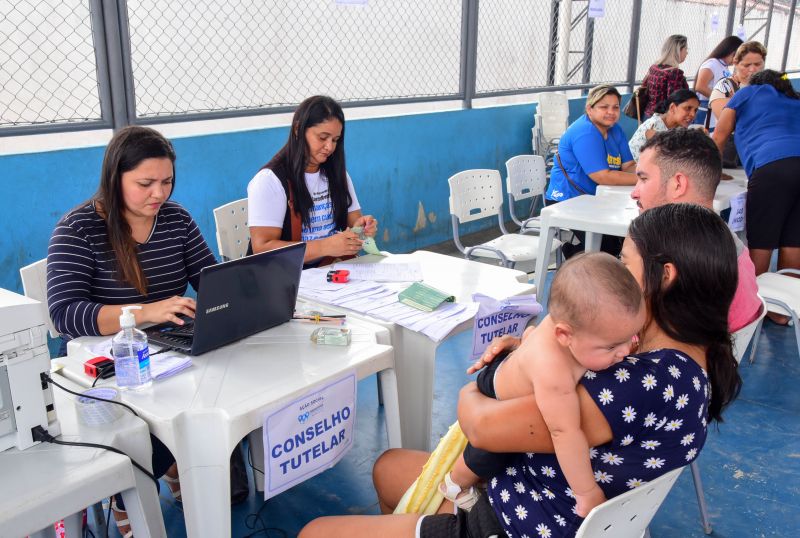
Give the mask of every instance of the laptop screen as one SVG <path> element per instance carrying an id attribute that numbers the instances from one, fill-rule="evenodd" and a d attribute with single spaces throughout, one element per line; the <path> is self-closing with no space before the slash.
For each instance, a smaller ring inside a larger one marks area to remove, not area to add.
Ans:
<path id="1" fill-rule="evenodd" d="M 299 243 L 207 267 L 201 271 L 192 348 L 192 354 L 197 355 L 253 334 L 289 321 L 293 315 L 305 251 L 305 243 Z"/>

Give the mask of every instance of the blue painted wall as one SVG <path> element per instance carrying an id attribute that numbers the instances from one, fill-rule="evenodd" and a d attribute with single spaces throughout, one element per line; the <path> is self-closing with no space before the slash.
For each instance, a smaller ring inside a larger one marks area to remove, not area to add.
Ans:
<path id="1" fill-rule="evenodd" d="M 374 119 L 348 121 L 346 133 L 347 165 L 363 207 L 379 219 L 381 226 L 378 242 L 381 247 L 396 252 L 407 252 L 451 238 L 447 178 L 461 170 L 471 168 L 494 168 L 504 171 L 504 162 L 514 155 L 529 153 L 534 105 L 516 105 L 488 109 L 466 110 Z M 47 244 L 54 225 L 63 214 L 86 199 L 95 191 L 104 148 L 90 148 L 0 157 L 0 197 L 5 205 L 0 221 L 0 287 L 21 292 L 18 268 L 46 256 Z M 217 252 L 212 208 L 246 196 L 246 186 L 251 177 L 285 142 L 288 132 L 286 127 L 244 132 L 174 139 L 177 154 L 175 199 L 186 207 L 195 218 L 212 249 Z M 424 229 L 418 226 L 419 201 L 424 206 Z M 482 223 L 475 223 L 465 231 L 479 230 Z"/>

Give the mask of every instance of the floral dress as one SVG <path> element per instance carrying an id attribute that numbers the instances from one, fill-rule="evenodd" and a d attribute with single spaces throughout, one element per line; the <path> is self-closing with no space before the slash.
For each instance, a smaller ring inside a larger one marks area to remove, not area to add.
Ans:
<path id="1" fill-rule="evenodd" d="M 630 356 L 620 363 L 600 372 L 587 371 L 582 382 L 606 418 L 612 430 L 613 440 L 605 445 L 594 447 L 589 451 L 595 478 L 608 499 L 656 478 L 671 470 L 688 464 L 696 458 L 706 439 L 710 389 L 706 372 L 690 358 L 673 349 L 662 349 Z M 516 463 L 489 481 L 487 492 L 498 519 L 509 537 L 551 538 L 573 536 L 583 520 L 575 514 L 575 499 L 558 465 L 555 454 L 521 454 Z"/>

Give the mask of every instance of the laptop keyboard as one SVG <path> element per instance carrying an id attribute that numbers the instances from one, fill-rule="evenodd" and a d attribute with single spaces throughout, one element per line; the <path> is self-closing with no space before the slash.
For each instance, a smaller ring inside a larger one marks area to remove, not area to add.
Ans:
<path id="1" fill-rule="evenodd" d="M 185 324 L 180 326 L 171 326 L 160 328 L 160 334 L 166 337 L 172 337 L 190 339 L 194 336 L 194 320 L 185 321 Z"/>

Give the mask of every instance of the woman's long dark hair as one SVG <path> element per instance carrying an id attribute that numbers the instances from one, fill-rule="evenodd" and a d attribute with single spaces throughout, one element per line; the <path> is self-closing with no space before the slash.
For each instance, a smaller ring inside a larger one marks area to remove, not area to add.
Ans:
<path id="1" fill-rule="evenodd" d="M 629 234 L 643 260 L 644 276 L 644 294 L 649 306 L 651 319 L 670 337 L 681 342 L 704 347 L 706 351 L 707 370 L 711 388 L 709 411 L 710 419 L 722 422 L 721 412 L 739 393 L 742 382 L 738 372 L 738 365 L 733 355 L 731 337 L 728 327 L 728 312 L 736 290 L 738 277 L 736 248 L 730 231 L 722 219 L 712 211 L 697 205 L 680 203 L 661 206 L 645 211 L 630 224 Z M 668 262 L 675 266 L 677 275 L 670 285 L 663 286 L 664 266 Z"/>
<path id="2" fill-rule="evenodd" d="M 749 86 L 764 85 L 772 85 L 778 92 L 783 94 L 792 99 L 800 99 L 800 95 L 795 91 L 786 73 L 783 73 L 769 69 L 765 69 L 752 75 L 749 82 Z"/>
<path id="3" fill-rule="evenodd" d="M 722 39 L 714 49 L 709 54 L 706 59 L 722 59 L 736 52 L 738 48 L 743 42 L 743 40 L 737 36 L 731 35 Z"/>
<path id="4" fill-rule="evenodd" d="M 125 217 L 125 205 L 122 190 L 122 175 L 138 167 L 144 160 L 152 158 L 168 158 L 173 164 L 173 192 L 175 181 L 174 166 L 176 155 L 172 144 L 161 134 L 150 128 L 138 126 L 130 126 L 122 129 L 115 134 L 106 149 L 101 171 L 100 184 L 92 199 L 105 221 L 110 245 L 114 253 L 116 262 L 116 278 L 131 285 L 143 295 L 147 296 L 147 281 L 137 256 L 137 242 L 133 239 L 131 228 Z"/>
<path id="5" fill-rule="evenodd" d="M 660 102 L 655 108 L 655 112 L 661 114 L 666 113 L 669 109 L 670 104 L 679 105 L 688 100 L 693 99 L 697 100 L 699 105 L 699 97 L 694 91 L 687 89 L 681 89 L 673 92 L 665 99 Z"/>
<path id="6" fill-rule="evenodd" d="M 341 106 L 329 96 L 317 96 L 309 97 L 301 103 L 294 114 L 287 143 L 264 168 L 271 168 L 274 163 L 282 162 L 289 173 L 289 178 L 282 178 L 290 183 L 295 200 L 293 209 L 300 214 L 303 224 L 310 225 L 310 212 L 314 204 L 305 182 L 305 172 L 309 159 L 309 150 L 305 135 L 307 129 L 326 121 L 336 119 L 342 124 L 342 131 L 335 150 L 320 167 L 327 179 L 335 223 L 345 222 L 348 209 L 352 202 L 347 183 L 344 147 L 345 137 L 345 120 Z"/>

